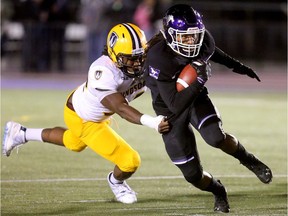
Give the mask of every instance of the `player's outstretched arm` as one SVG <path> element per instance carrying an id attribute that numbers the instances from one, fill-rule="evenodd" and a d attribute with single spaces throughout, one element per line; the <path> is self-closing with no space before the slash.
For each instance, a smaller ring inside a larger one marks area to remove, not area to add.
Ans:
<path id="1" fill-rule="evenodd" d="M 101 102 L 104 106 L 116 113 L 123 118 L 131 123 L 143 125 L 156 129 L 159 133 L 164 133 L 169 131 L 169 124 L 168 122 L 164 120 L 164 116 L 160 116 L 154 117 L 142 113 L 133 107 L 129 105 L 121 93 L 113 93 L 103 98 Z"/>
<path id="2" fill-rule="evenodd" d="M 261 81 L 257 74 L 254 70 L 249 67 L 245 65 L 239 61 L 233 58 L 217 47 L 215 47 L 215 51 L 211 58 L 209 59 L 212 60 L 214 62 L 224 65 L 229 68 L 232 69 L 233 72 L 241 74 L 245 74 L 250 77 L 253 78 L 257 79 L 259 82 Z"/>

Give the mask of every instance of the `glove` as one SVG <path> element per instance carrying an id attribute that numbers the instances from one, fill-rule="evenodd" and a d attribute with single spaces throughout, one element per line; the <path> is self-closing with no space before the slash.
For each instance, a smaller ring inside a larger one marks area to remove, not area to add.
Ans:
<path id="1" fill-rule="evenodd" d="M 192 61 L 192 66 L 196 69 L 197 73 L 197 80 L 200 84 L 204 85 L 211 76 L 211 64 L 206 62 L 202 60 Z"/>
<path id="2" fill-rule="evenodd" d="M 158 127 L 162 120 L 163 120 L 164 116 L 160 115 L 155 117 L 150 116 L 146 114 L 143 114 L 140 119 L 141 124 L 151 128 L 154 128 L 158 133 Z"/>
<path id="3" fill-rule="evenodd" d="M 249 67 L 246 66 L 241 63 L 240 63 L 236 66 L 234 66 L 232 71 L 240 74 L 245 74 L 250 77 L 253 78 L 257 79 L 260 83 L 261 81 L 260 79 L 254 70 Z"/>
<path id="4" fill-rule="evenodd" d="M 258 80 L 260 83 L 260 79 L 258 76 L 255 71 L 254 71 L 250 68 L 244 65 L 240 62 L 227 54 L 217 47 L 216 47 L 214 53 L 210 59 L 211 60 L 217 63 L 222 64 L 226 66 L 231 69 L 232 69 L 233 72 L 241 74 L 245 74 L 252 78 L 254 78 Z"/>

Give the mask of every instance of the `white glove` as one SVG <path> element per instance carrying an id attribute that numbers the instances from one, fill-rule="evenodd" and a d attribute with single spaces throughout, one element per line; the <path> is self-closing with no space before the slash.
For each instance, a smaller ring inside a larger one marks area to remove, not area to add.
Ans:
<path id="1" fill-rule="evenodd" d="M 150 115 L 143 114 L 140 119 L 141 124 L 147 126 L 151 128 L 154 128 L 158 133 L 158 127 L 162 120 L 163 120 L 164 116 L 160 115 L 156 117 L 148 116 Z"/>

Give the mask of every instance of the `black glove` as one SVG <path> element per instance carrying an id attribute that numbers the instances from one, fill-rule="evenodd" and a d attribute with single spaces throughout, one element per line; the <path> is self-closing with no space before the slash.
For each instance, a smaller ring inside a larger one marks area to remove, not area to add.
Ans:
<path id="1" fill-rule="evenodd" d="M 197 73 L 197 79 L 200 84 L 204 85 L 211 76 L 211 67 L 210 63 L 205 62 L 201 60 L 197 60 L 192 62 L 192 66 L 196 69 Z"/>
<path id="2" fill-rule="evenodd" d="M 229 68 L 232 68 L 234 73 L 235 72 L 241 74 L 245 74 L 252 78 L 254 78 L 258 80 L 260 83 L 260 79 L 258 76 L 255 71 L 254 71 L 250 68 L 244 65 L 240 62 L 227 54 L 219 48 L 217 47 L 215 47 L 215 51 L 211 57 L 210 60 L 211 60 L 217 63 L 224 65 Z"/>
<path id="3" fill-rule="evenodd" d="M 245 74 L 250 77 L 253 78 L 257 79 L 260 83 L 261 81 L 260 79 L 254 70 L 249 67 L 244 65 L 241 63 L 237 64 L 239 65 L 233 67 L 233 72 L 235 72 L 241 74 Z"/>

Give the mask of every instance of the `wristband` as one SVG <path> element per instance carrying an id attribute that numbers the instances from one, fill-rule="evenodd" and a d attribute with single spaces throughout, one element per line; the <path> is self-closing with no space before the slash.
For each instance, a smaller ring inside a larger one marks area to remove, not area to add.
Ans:
<path id="1" fill-rule="evenodd" d="M 158 126 L 162 120 L 164 116 L 160 116 L 162 115 L 155 117 L 153 117 L 146 114 L 143 114 L 140 118 L 140 120 L 141 124 L 154 129 L 158 132 Z"/>

